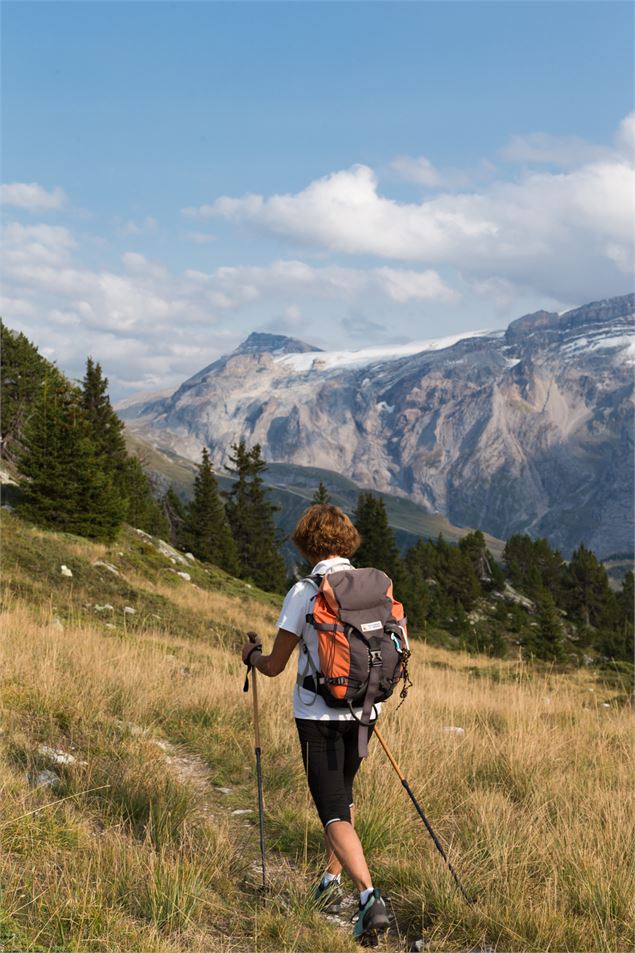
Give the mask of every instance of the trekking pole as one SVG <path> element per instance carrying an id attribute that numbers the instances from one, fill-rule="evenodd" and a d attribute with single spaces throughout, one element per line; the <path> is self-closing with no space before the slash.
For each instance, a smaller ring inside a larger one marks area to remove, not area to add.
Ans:
<path id="1" fill-rule="evenodd" d="M 477 899 L 469 896 L 461 883 L 455 870 L 448 858 L 444 849 L 412 791 L 407 780 L 397 764 L 392 754 L 388 748 L 378 728 L 375 727 L 374 732 L 403 786 L 407 792 L 433 841 L 437 849 L 443 858 L 456 884 L 462 895 L 469 905 L 473 905 Z"/>
<path id="2" fill-rule="evenodd" d="M 258 793 L 259 823 L 260 846 L 262 871 L 262 890 L 266 890 L 266 873 L 264 827 L 264 812 L 261 755 L 260 738 L 256 669 L 248 664 L 243 691 L 247 692 L 249 688 L 249 673 L 252 672 L 252 686 L 254 717 L 255 749 Z M 248 638 L 252 643 L 256 644 L 257 634 L 249 631 Z"/>

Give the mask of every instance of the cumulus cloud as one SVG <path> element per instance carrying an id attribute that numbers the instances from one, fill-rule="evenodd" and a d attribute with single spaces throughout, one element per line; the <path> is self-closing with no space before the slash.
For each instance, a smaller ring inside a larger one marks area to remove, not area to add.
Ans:
<path id="1" fill-rule="evenodd" d="M 223 266 L 209 273 L 188 270 L 186 277 L 198 284 L 212 302 L 220 309 L 235 310 L 247 304 L 277 296 L 283 298 L 303 296 L 317 299 L 350 302 L 380 295 L 399 303 L 420 299 L 448 302 L 457 300 L 458 294 L 445 283 L 437 272 L 431 269 L 422 271 L 384 267 L 364 270 L 333 265 L 316 267 L 297 260 L 278 260 L 266 266 Z"/>
<path id="2" fill-rule="evenodd" d="M 441 182 L 441 176 L 430 160 L 422 156 L 417 158 L 406 156 L 399 156 L 393 160 L 390 164 L 391 169 L 402 179 L 425 186 L 438 186 Z"/>
<path id="3" fill-rule="evenodd" d="M 49 192 L 37 183 L 15 183 L 0 184 L 0 204 L 32 211 L 54 210 L 62 208 L 67 203 L 67 197 L 63 189 L 57 187 Z"/>
<path id="4" fill-rule="evenodd" d="M 479 190 L 445 191 L 419 202 L 399 202 L 381 193 L 374 170 L 362 164 L 314 180 L 304 190 L 292 194 L 225 196 L 185 213 L 204 219 L 215 218 L 250 227 L 297 245 L 351 255 L 361 255 L 458 269 L 468 278 L 486 279 L 495 276 L 531 287 L 538 294 L 576 300 L 589 295 L 620 293 L 625 290 L 624 277 L 633 268 L 633 223 L 632 200 L 635 176 L 627 145 L 632 139 L 634 121 L 630 116 L 622 123 L 613 149 L 588 149 L 583 162 L 572 168 L 557 170 L 529 169 L 513 181 L 497 179 Z M 556 142 L 543 136 L 539 140 L 527 138 L 525 144 L 543 157 L 571 160 L 572 141 Z M 423 175 L 432 176 L 431 165 L 419 165 Z"/>
<path id="5" fill-rule="evenodd" d="M 436 271 L 393 268 L 357 269 L 331 265 L 315 267 L 299 260 L 283 259 L 261 266 L 223 266 L 207 271 L 189 269 L 180 274 L 136 251 L 124 252 L 119 269 L 86 267 L 80 260 L 81 246 L 67 228 L 42 224 L 28 226 L 10 221 L 4 231 L 4 259 L 5 315 L 10 325 L 30 333 L 44 324 L 47 354 L 78 375 L 86 353 L 92 353 L 116 367 L 120 386 L 148 389 L 176 385 L 184 378 L 238 343 L 248 330 L 267 323 L 300 336 L 308 310 L 330 301 L 330 311 L 342 304 L 349 308 L 372 309 L 378 301 L 400 305 L 413 301 L 450 302 L 454 294 Z"/>

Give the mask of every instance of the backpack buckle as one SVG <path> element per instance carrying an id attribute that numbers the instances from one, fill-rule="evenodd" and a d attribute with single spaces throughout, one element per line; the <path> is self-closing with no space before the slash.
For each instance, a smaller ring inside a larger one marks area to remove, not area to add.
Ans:
<path id="1" fill-rule="evenodd" d="M 370 664 L 373 666 L 377 666 L 382 664 L 382 658 L 381 651 L 377 650 L 370 650 Z"/>

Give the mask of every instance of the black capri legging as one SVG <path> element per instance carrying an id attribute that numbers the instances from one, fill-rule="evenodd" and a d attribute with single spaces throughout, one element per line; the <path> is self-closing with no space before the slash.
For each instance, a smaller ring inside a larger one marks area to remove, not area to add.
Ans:
<path id="1" fill-rule="evenodd" d="M 325 721 L 305 719 L 295 719 L 302 750 L 302 757 L 310 791 L 322 823 L 326 827 L 330 822 L 338 820 L 351 822 L 350 808 L 353 804 L 353 781 L 362 761 L 358 752 L 358 724 L 355 720 Z M 369 730 L 369 738 L 373 730 L 372 726 Z"/>

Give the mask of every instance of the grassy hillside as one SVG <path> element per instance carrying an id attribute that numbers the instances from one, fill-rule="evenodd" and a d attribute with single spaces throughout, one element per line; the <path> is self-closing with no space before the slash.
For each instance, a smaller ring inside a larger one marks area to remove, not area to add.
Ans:
<path id="1" fill-rule="evenodd" d="M 349 927 L 315 912 L 305 897 L 323 862 L 321 833 L 305 787 L 292 717 L 292 670 L 273 681 L 259 679 L 270 891 L 260 897 L 251 697 L 241 692 L 244 670 L 237 653 L 245 629 L 258 628 L 269 643 L 276 617 L 277 600 L 195 561 L 175 562 L 130 528 L 110 547 L 33 529 L 5 511 L 0 512 L 3 548 L 2 731 L 0 735 L 0 879 L 0 948 L 8 950 L 140 951 L 354 951 Z M 632 715 L 620 681 L 585 669 L 569 674 L 448 652 L 419 643 L 413 649 L 413 690 L 398 714 L 390 702 L 382 719 L 383 732 L 467 886 L 479 897 L 475 908 L 466 907 L 377 744 L 360 772 L 357 791 L 359 826 L 375 878 L 389 895 L 396 921 L 383 949 L 404 950 L 425 933 L 430 950 L 459 951 L 489 946 L 499 951 L 631 951 Z"/>

